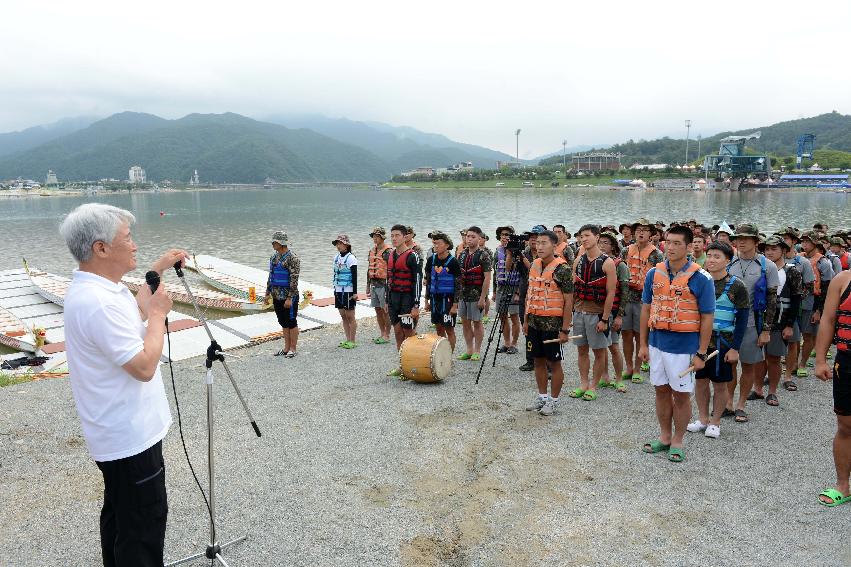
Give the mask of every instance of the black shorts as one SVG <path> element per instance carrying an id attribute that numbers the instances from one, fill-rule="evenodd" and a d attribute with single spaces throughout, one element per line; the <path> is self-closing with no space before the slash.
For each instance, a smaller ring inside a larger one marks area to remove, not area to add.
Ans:
<path id="1" fill-rule="evenodd" d="M 431 315 L 431 323 L 437 326 L 448 327 L 456 327 L 457 315 L 451 314 L 450 311 L 453 305 L 453 297 L 444 295 L 434 295 L 430 297 Z"/>
<path id="2" fill-rule="evenodd" d="M 719 354 L 707 362 L 704 368 L 695 372 L 695 379 L 709 379 L 710 381 L 719 383 L 730 382 L 733 380 L 733 365 L 729 364 L 724 361 L 726 354 L 730 349 L 726 342 L 721 342 Z M 709 349 L 707 351 L 707 355 L 717 350 L 718 342 L 714 334 L 711 340 Z"/>
<path id="3" fill-rule="evenodd" d="M 414 329 L 413 321 L 411 317 L 399 317 L 402 315 L 406 315 L 410 314 L 414 304 L 414 298 L 412 293 L 403 293 L 390 291 L 388 299 L 388 313 L 391 325 L 400 324 L 401 328 L 406 329 Z"/>
<path id="4" fill-rule="evenodd" d="M 843 416 L 851 416 L 851 353 L 841 351 L 837 351 L 834 365 L 833 386 L 834 410 L 835 414 Z"/>
<path id="5" fill-rule="evenodd" d="M 337 309 L 350 310 L 354 310 L 356 303 L 356 294 L 353 292 L 334 292 L 335 306 Z"/>
<path id="6" fill-rule="evenodd" d="M 287 309 L 284 305 L 286 300 L 273 299 L 273 305 L 278 321 L 282 328 L 287 329 L 298 328 L 297 318 L 298 302 L 296 298 L 292 298 L 291 307 Z"/>
<path id="7" fill-rule="evenodd" d="M 543 331 L 530 326 L 526 337 L 527 351 L 534 358 L 543 358 L 550 361 L 558 361 L 562 360 L 561 344 L 557 342 L 546 344 L 542 341 L 559 338 L 559 331 Z"/>

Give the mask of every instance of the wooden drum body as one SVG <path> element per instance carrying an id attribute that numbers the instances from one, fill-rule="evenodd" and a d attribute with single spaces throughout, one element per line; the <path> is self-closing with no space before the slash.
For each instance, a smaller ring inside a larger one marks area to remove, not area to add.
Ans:
<path id="1" fill-rule="evenodd" d="M 452 364 L 452 352 L 451 347 L 447 339 L 433 334 L 423 334 L 410 337 L 403 341 L 400 350 L 400 364 L 404 377 L 419 383 L 430 383 L 439 382 L 446 378 L 451 370 Z"/>

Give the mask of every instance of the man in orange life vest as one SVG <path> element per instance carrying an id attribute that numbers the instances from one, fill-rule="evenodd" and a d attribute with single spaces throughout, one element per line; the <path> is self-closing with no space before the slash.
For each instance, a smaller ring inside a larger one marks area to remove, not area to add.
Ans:
<path id="1" fill-rule="evenodd" d="M 391 326 L 387 309 L 387 266 L 392 248 L 385 243 L 386 231 L 383 227 L 378 226 L 373 229 L 370 235 L 375 245 L 370 249 L 368 258 L 367 287 L 367 293 L 371 300 L 371 306 L 375 309 L 376 317 L 381 335 L 372 341 L 376 344 L 385 344 L 389 342 L 389 335 Z"/>
<path id="2" fill-rule="evenodd" d="M 391 239 L 394 249 L 390 255 L 388 263 L 388 310 L 390 321 L 393 326 L 397 349 L 398 350 L 405 339 L 414 335 L 414 323 L 419 315 L 419 306 L 421 294 L 421 285 L 422 273 L 420 260 L 417 254 L 406 245 L 405 238 L 408 229 L 403 225 L 396 224 L 391 228 Z M 398 377 L 402 376 L 401 368 L 398 367 L 387 375 Z"/>
<path id="3" fill-rule="evenodd" d="M 630 273 L 629 290 L 628 294 L 622 298 L 624 302 L 623 331 L 623 350 L 626 368 L 626 373 L 630 376 L 632 383 L 641 384 L 644 380 L 640 373 L 640 362 L 638 358 L 641 309 L 641 295 L 647 272 L 654 266 L 663 261 L 664 257 L 660 251 L 651 243 L 651 237 L 656 231 L 655 225 L 646 218 L 642 218 L 632 225 L 632 232 L 636 242 L 624 248 L 621 259 L 626 262 Z"/>
<path id="4" fill-rule="evenodd" d="M 558 240 L 556 234 L 550 231 L 542 231 L 536 239 L 537 256 L 530 266 L 524 333 L 527 341 L 527 351 L 532 353 L 538 394 L 532 404 L 527 407 L 526 411 L 536 411 L 545 416 L 551 415 L 557 410 L 564 377 L 561 361 L 561 344 L 569 340 L 572 315 L 573 285 L 570 269 L 563 257 L 554 256 L 554 248 Z M 547 369 L 551 371 L 551 393 L 547 393 Z"/>
<path id="5" fill-rule="evenodd" d="M 573 334 L 583 336 L 574 340 L 578 351 L 578 364 L 580 375 L 580 387 L 570 393 L 571 397 L 591 401 L 597 399 L 597 387 L 606 370 L 607 350 L 611 343 L 611 323 L 617 284 L 618 285 L 615 262 L 601 251 L 598 245 L 600 230 L 599 225 L 587 224 L 579 229 L 578 234 L 584 252 L 578 256 L 573 268 L 574 294 Z M 589 348 L 594 354 L 593 372 L 589 378 L 590 362 Z"/>
<path id="6" fill-rule="evenodd" d="M 659 439 L 644 444 L 643 451 L 650 453 L 667 451 L 669 461 L 680 462 L 684 461 L 683 440 L 691 414 L 691 396 L 695 386 L 694 370 L 703 369 L 712 332 L 715 307 L 715 287 L 712 279 L 686 256 L 692 242 L 693 232 L 685 226 L 674 226 L 666 233 L 667 260 L 658 264 L 647 273 L 642 296 L 641 327 L 639 358 L 650 363 L 650 379 L 655 388 L 657 417 L 661 431 Z"/>
<path id="7" fill-rule="evenodd" d="M 851 487 L 848 480 L 851 475 L 851 272 L 846 270 L 834 277 L 827 290 L 816 346 L 816 364 L 815 373 L 818 378 L 824 381 L 833 379 L 834 412 L 837 417 L 837 430 L 833 443 L 833 455 L 837 479 L 835 486 L 825 490 L 818 496 L 821 504 L 831 507 L 851 501 Z M 837 354 L 833 368 L 829 368 L 826 356 L 831 343 L 836 344 Z"/>

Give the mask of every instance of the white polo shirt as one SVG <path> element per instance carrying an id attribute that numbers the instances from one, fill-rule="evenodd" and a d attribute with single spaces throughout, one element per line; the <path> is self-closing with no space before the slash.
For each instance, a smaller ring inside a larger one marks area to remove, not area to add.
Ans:
<path id="1" fill-rule="evenodd" d="M 146 329 L 134 297 L 127 287 L 89 272 L 75 270 L 64 304 L 66 350 L 72 390 L 90 454 L 95 461 L 111 461 L 135 455 L 149 448 L 164 438 L 172 421 L 159 367 L 149 382 L 138 381 L 121 367 L 142 350 Z"/>

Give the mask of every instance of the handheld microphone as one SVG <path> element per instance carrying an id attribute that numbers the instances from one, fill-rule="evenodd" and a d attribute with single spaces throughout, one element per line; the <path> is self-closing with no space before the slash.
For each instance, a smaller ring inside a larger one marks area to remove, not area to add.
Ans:
<path id="1" fill-rule="evenodd" d="M 174 268 L 178 277 L 183 278 L 184 276 L 181 265 L 181 261 L 179 260 L 174 264 Z"/>
<path id="2" fill-rule="evenodd" d="M 152 270 L 153 271 L 148 271 L 145 275 L 145 281 L 149 286 L 151 290 L 152 294 L 155 293 L 161 281 L 160 276 L 157 272 Z"/>

